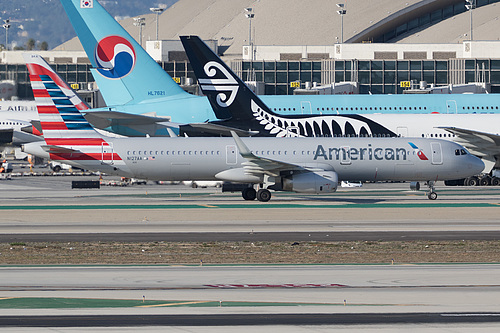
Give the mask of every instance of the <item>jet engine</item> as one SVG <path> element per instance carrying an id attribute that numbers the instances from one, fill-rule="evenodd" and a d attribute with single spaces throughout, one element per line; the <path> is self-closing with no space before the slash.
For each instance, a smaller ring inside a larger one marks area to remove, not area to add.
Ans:
<path id="1" fill-rule="evenodd" d="M 320 172 L 308 172 L 289 175 L 282 178 L 282 190 L 301 193 L 327 193 L 336 191 L 338 184 L 338 176 L 336 172 L 332 171 L 324 171 Z"/>

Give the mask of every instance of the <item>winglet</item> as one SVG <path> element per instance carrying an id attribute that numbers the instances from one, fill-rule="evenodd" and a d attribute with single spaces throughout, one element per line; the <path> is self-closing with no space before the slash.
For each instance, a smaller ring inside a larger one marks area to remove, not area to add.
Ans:
<path id="1" fill-rule="evenodd" d="M 245 158 L 256 158 L 256 157 L 251 151 L 243 142 L 239 136 L 237 135 L 235 131 L 230 131 L 232 136 L 235 141 L 237 147 L 241 156 Z"/>

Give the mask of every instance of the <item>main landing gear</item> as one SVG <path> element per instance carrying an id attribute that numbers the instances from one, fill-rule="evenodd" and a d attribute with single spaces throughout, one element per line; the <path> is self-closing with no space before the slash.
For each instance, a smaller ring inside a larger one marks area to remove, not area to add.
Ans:
<path id="1" fill-rule="evenodd" d="M 438 196 L 434 189 L 434 181 L 429 181 L 428 180 L 427 185 L 429 189 L 429 192 L 427 193 L 428 199 L 432 200 L 436 200 Z"/>
<path id="2" fill-rule="evenodd" d="M 254 200 L 256 199 L 262 202 L 268 202 L 271 198 L 271 193 L 269 190 L 265 189 L 260 189 L 257 191 L 252 187 L 247 187 L 249 188 L 245 188 L 242 192 L 242 197 L 246 200 Z"/>

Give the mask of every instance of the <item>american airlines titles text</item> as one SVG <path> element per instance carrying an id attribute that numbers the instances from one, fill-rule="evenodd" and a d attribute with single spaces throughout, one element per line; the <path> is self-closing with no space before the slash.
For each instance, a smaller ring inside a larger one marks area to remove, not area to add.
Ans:
<path id="1" fill-rule="evenodd" d="M 374 147 L 370 144 L 365 148 L 341 147 L 329 147 L 325 148 L 322 144 L 317 146 L 313 159 L 316 160 L 320 159 L 329 160 L 365 160 L 369 161 L 376 160 L 395 160 L 406 161 L 408 158 L 408 151 L 404 148 Z"/>

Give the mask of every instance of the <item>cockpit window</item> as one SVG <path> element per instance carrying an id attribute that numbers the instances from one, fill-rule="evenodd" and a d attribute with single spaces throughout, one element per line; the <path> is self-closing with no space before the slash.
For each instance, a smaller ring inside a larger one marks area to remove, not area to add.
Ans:
<path id="1" fill-rule="evenodd" d="M 461 149 L 461 151 L 460 149 L 461 155 L 467 155 L 467 151 L 465 149 Z"/>
<path id="2" fill-rule="evenodd" d="M 456 149 L 455 151 L 455 155 L 458 156 L 460 155 L 460 149 Z"/>

